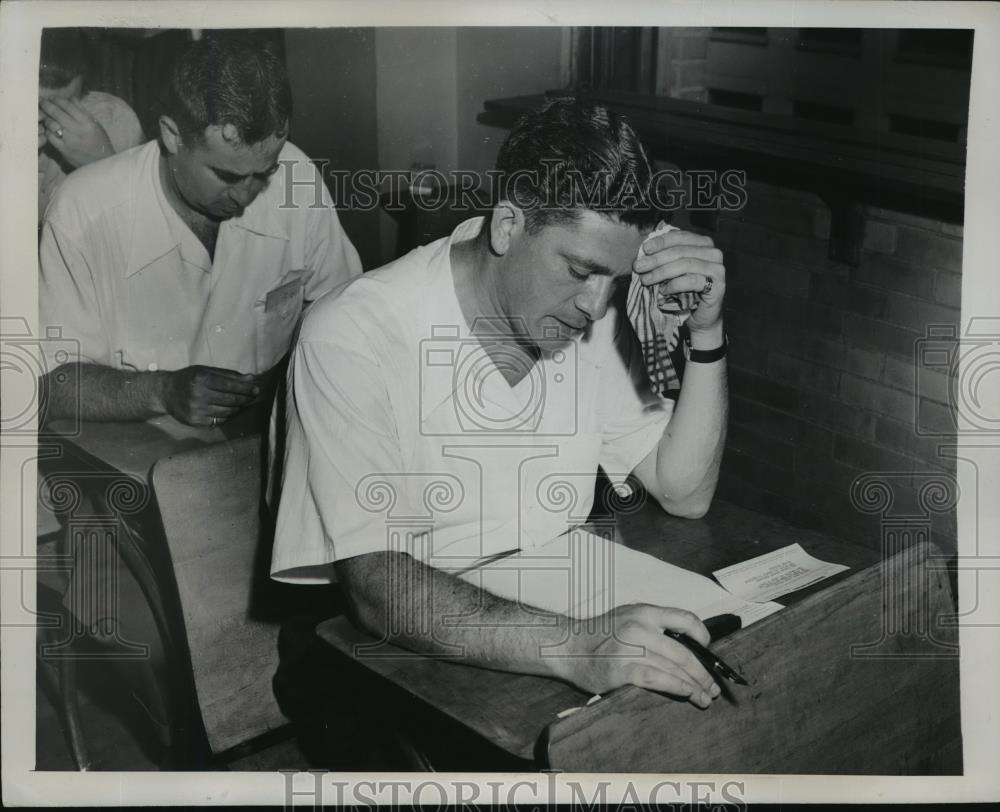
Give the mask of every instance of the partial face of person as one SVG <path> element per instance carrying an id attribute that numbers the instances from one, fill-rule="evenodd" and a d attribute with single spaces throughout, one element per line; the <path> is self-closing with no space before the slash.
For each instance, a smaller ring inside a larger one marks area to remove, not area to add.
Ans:
<path id="1" fill-rule="evenodd" d="M 45 133 L 45 115 L 41 108 L 41 103 L 46 100 L 59 99 L 70 101 L 79 101 L 82 96 L 83 75 L 76 77 L 66 85 L 60 88 L 39 87 L 38 98 L 39 105 L 38 110 L 38 147 L 39 151 L 46 144 L 47 140 Z"/>
<path id="2" fill-rule="evenodd" d="M 168 144 L 167 166 L 174 193 L 189 209 L 215 220 L 224 220 L 239 216 L 266 187 L 271 177 L 279 167 L 278 156 L 285 143 L 285 137 L 270 136 L 259 143 L 248 145 L 239 140 L 235 127 L 227 124 L 222 126 L 212 125 L 207 128 L 202 142 L 188 145 L 179 140 Z"/>
<path id="3" fill-rule="evenodd" d="M 567 342 L 586 331 L 590 324 L 605 316 L 616 285 L 627 284 L 631 276 L 633 263 L 646 233 L 638 228 L 584 209 L 575 223 L 546 225 L 533 234 L 523 231 L 512 241 L 504 258 L 507 266 L 502 278 L 501 302 L 507 316 L 522 323 L 528 333 L 527 337 L 543 349 Z"/>

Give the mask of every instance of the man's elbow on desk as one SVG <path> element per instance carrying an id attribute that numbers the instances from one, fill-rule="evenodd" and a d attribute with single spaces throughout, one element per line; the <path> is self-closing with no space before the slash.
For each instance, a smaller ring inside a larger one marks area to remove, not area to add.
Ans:
<path id="1" fill-rule="evenodd" d="M 698 482 L 693 486 L 687 481 L 663 483 L 657 474 L 653 457 L 645 459 L 632 473 L 664 511 L 673 516 L 689 519 L 699 519 L 704 517 L 711 506 L 717 483 L 717 477 L 713 476 Z"/>
<path id="2" fill-rule="evenodd" d="M 667 513 L 680 518 L 695 519 L 703 518 L 711 507 L 718 481 L 718 461 L 706 468 L 661 464 L 660 450 L 656 449 L 640 462 L 631 473 Z"/>
<path id="3" fill-rule="evenodd" d="M 388 634 L 387 621 L 387 602 L 390 598 L 387 593 L 388 576 L 391 557 L 410 558 L 407 554 L 394 554 L 387 552 L 377 552 L 364 554 L 336 561 L 334 567 L 338 581 L 343 591 L 348 617 L 361 630 L 377 638 L 383 638 Z M 396 562 L 397 566 L 402 573 L 404 562 Z"/>
<path id="4" fill-rule="evenodd" d="M 657 496 L 658 502 L 665 512 L 675 517 L 695 520 L 703 518 L 707 513 L 711 505 L 711 498 L 694 497 L 684 500 L 671 499 L 665 496 Z"/>

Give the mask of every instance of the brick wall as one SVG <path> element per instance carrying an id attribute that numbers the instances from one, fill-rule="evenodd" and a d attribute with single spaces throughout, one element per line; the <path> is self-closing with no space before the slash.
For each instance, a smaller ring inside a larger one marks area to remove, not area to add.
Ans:
<path id="1" fill-rule="evenodd" d="M 926 436 L 930 433 L 954 432 L 949 407 L 949 377 L 939 366 L 922 365 L 918 372 L 915 351 L 931 325 L 959 325 L 962 228 L 877 208 L 870 208 L 861 262 L 856 268 L 828 259 L 829 210 L 816 196 L 752 183 L 747 206 L 740 212 L 719 214 L 713 237 L 725 253 L 728 278 L 727 330 L 730 337 L 731 422 L 719 496 L 806 526 L 879 547 L 881 516 L 864 513 L 852 504 L 851 485 L 859 475 L 874 472 L 888 473 L 896 500 L 892 513 L 922 513 L 917 494 L 930 478 L 954 472 L 954 459 L 938 454 L 938 445 L 954 443 L 954 436 Z M 930 512 L 934 541 L 950 552 L 955 550 L 955 511 Z"/>

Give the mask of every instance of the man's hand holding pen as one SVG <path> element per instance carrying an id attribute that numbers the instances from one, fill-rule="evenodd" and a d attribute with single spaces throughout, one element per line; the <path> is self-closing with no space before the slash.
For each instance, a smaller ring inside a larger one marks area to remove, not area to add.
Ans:
<path id="1" fill-rule="evenodd" d="M 669 631 L 678 632 L 707 646 L 710 639 L 709 631 L 695 615 L 687 611 L 644 604 L 634 604 L 619 607 L 601 617 L 571 622 L 571 634 L 568 644 L 571 656 L 563 658 L 559 666 L 565 669 L 564 678 L 583 689 L 599 693 L 630 684 L 686 699 L 698 707 L 707 708 L 722 692 L 710 673 L 686 645 L 664 633 Z"/>

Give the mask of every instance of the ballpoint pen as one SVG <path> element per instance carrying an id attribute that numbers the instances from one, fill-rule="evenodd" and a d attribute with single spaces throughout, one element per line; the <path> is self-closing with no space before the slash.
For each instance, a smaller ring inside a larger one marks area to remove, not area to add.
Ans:
<path id="1" fill-rule="evenodd" d="M 711 672 L 716 672 L 722 676 L 740 685 L 748 685 L 747 680 L 715 654 L 692 638 L 680 632 L 665 630 L 664 634 L 679 642 L 690 650 L 699 660 L 705 668 Z"/>

